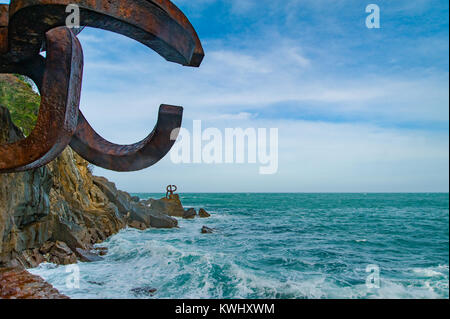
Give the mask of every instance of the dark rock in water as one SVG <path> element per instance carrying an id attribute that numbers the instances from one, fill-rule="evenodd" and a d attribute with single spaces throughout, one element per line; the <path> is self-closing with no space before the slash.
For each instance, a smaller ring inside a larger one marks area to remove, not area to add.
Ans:
<path id="1" fill-rule="evenodd" d="M 145 224 L 145 223 L 134 220 L 133 221 L 129 221 L 128 224 L 129 227 L 134 228 L 140 230 L 146 230 L 148 228 Z"/>
<path id="2" fill-rule="evenodd" d="M 199 217 L 203 218 L 207 218 L 211 216 L 204 208 L 200 208 L 199 212 L 198 213 Z"/>
<path id="3" fill-rule="evenodd" d="M 108 252 L 108 248 L 106 247 L 96 247 L 93 249 L 97 252 L 99 256 L 103 256 L 107 254 Z"/>
<path id="4" fill-rule="evenodd" d="M 75 251 L 81 262 L 94 262 L 103 260 L 103 258 L 96 254 L 92 253 L 91 252 L 77 247 Z"/>
<path id="5" fill-rule="evenodd" d="M 190 209 L 185 210 L 183 216 L 184 219 L 193 219 L 195 218 L 197 214 L 195 209 L 193 208 L 188 208 Z"/>
<path id="6" fill-rule="evenodd" d="M 167 215 L 175 217 L 184 217 L 184 209 L 181 202 L 178 194 L 173 194 L 170 199 L 165 197 L 158 200 L 153 199 L 149 199 L 142 202 L 143 204 Z"/>
<path id="7" fill-rule="evenodd" d="M 165 214 L 159 212 L 154 210 L 151 210 L 153 213 L 150 218 L 150 226 L 156 228 L 173 228 L 178 227 L 178 221 L 174 218 Z"/>
<path id="8" fill-rule="evenodd" d="M 215 232 L 213 231 L 215 230 L 206 226 L 203 226 L 201 230 L 202 235 L 203 234 L 207 234 Z"/>
<path id="9" fill-rule="evenodd" d="M 131 199 L 131 201 L 136 202 L 140 202 L 140 198 L 137 196 L 132 196 Z"/>
<path id="10" fill-rule="evenodd" d="M 105 283 L 93 281 L 87 281 L 87 283 L 99 286 L 103 286 L 104 284 Z"/>
<path id="11" fill-rule="evenodd" d="M 152 296 L 156 293 L 157 289 L 147 286 L 143 286 L 145 287 L 139 287 L 131 289 L 131 292 L 136 295 L 141 295 Z"/>

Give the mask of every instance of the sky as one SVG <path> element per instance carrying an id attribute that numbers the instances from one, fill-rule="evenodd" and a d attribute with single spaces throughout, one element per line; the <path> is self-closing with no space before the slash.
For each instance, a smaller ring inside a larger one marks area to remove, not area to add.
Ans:
<path id="1" fill-rule="evenodd" d="M 190 68 L 167 62 L 152 50 L 128 38 L 106 31 L 87 28 L 79 35 L 83 48 L 85 62 L 82 95 L 80 108 L 93 127 L 108 140 L 122 144 L 133 143 L 145 137 L 154 128 L 160 103 L 184 106 L 183 127 L 191 131 L 193 120 L 202 120 L 203 128 L 278 128 L 278 172 L 271 175 L 259 175 L 259 164 L 174 164 L 168 156 L 154 166 L 138 172 L 118 173 L 96 167 L 94 173 L 114 181 L 119 188 L 131 192 L 163 192 L 167 184 L 176 184 L 180 192 L 449 192 L 449 1 L 425 0 L 345 0 L 340 1 L 324 0 L 174 0 L 196 29 L 205 50 L 205 58 L 200 68 Z M 365 22 L 367 15 L 365 8 L 370 2 L 380 6 L 380 29 L 367 29 Z"/>

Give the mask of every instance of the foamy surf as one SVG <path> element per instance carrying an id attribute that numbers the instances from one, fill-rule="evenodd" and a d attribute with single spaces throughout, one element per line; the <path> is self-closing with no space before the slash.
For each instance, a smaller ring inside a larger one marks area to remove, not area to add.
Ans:
<path id="1" fill-rule="evenodd" d="M 184 201 L 188 206 L 198 207 L 196 202 L 207 208 L 211 207 L 212 217 L 208 219 L 180 220 L 180 228 L 167 230 L 150 229 L 143 231 L 126 228 L 100 245 L 108 248 L 108 253 L 103 261 L 92 263 L 79 263 L 80 275 L 80 287 L 76 289 L 66 286 L 66 267 L 44 264 L 30 271 L 42 276 L 63 293 L 73 298 L 301 298 L 448 298 L 449 269 L 448 264 L 448 207 L 445 196 L 430 203 L 423 200 L 421 209 L 396 208 L 394 215 L 389 213 L 389 207 L 411 201 L 405 195 L 386 201 L 384 210 L 382 194 L 373 199 L 379 206 L 375 209 L 365 208 L 373 194 L 362 196 L 360 202 L 358 195 L 340 195 L 344 205 L 337 206 L 335 197 L 328 195 L 275 194 L 253 195 L 253 202 L 244 194 L 245 205 L 241 205 L 236 194 L 227 198 L 227 194 L 197 194 L 195 199 L 185 195 Z M 371 274 L 366 267 L 374 264 L 380 269 L 378 287 L 368 286 L 367 281 Z M 148 295 L 136 293 L 142 286 L 155 288 L 156 292 Z M 213 234 L 200 234 L 203 225 L 217 229 Z M 427 217 L 436 221 L 433 228 L 421 227 L 421 223 L 428 225 Z M 409 221 L 413 227 L 400 227 Z M 436 209 L 440 202 L 443 208 Z"/>

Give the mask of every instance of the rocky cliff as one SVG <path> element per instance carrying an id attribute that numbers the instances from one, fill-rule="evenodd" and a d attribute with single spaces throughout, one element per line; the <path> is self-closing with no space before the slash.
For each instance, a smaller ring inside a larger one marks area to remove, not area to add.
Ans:
<path id="1" fill-rule="evenodd" d="M 31 274 L 25 270 L 17 269 L 0 268 L 0 299 L 68 299 L 68 297 L 60 293 L 59 291 L 39 277 Z"/>
<path id="2" fill-rule="evenodd" d="M 149 206 L 126 193 L 118 190 L 115 185 L 104 178 L 92 176 L 88 163 L 68 148 L 56 160 L 42 168 L 21 173 L 0 174 L 0 267 L 33 267 L 44 261 L 65 264 L 73 263 L 78 260 L 87 261 L 99 258 L 93 251 L 93 245 L 104 240 L 128 225 L 135 228 L 144 229 L 149 227 L 168 228 L 177 227 L 177 220 L 167 215 L 162 211 Z M 23 129 L 19 129 L 12 121 L 9 110 L 0 105 L 0 143 L 9 143 L 24 138 Z M 23 84 L 20 79 L 15 80 L 11 75 L 8 81 L 22 88 Z"/>

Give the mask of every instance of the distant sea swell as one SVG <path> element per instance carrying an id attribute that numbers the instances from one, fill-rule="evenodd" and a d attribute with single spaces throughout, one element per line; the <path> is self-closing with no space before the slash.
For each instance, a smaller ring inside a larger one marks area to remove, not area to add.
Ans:
<path id="1" fill-rule="evenodd" d="M 109 247 L 109 252 L 103 261 L 92 263 L 80 263 L 80 289 L 66 288 L 66 267 L 44 264 L 30 271 L 42 276 L 63 293 L 74 298 L 449 298 L 449 194 L 239 194 L 180 194 L 185 207 L 206 208 L 213 216 L 208 219 L 180 220 L 180 228 L 167 230 L 151 229 L 144 231 L 125 229 L 99 246 Z M 366 285 L 367 265 L 375 265 L 379 268 L 380 288 L 371 288 Z M 133 288 L 152 287 L 158 289 L 154 295 L 141 295 Z M 202 225 L 217 229 L 214 234 L 200 234 Z M 142 198 L 160 198 L 162 194 L 136 194 Z"/>

